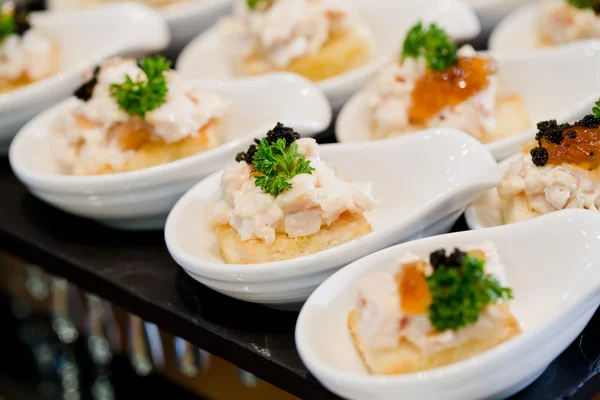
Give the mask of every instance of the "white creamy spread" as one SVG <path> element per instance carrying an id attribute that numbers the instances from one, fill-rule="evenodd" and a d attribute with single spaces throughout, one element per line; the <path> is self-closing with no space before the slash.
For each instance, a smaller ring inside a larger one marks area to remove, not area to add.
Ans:
<path id="1" fill-rule="evenodd" d="M 328 40 L 331 33 L 347 29 L 351 26 L 358 26 L 355 18 L 350 12 L 346 3 L 338 0 L 277 0 L 268 8 L 258 6 L 256 10 L 249 10 L 246 0 L 236 0 L 233 16 L 223 20 L 220 27 L 227 52 L 235 59 L 241 59 L 257 51 L 264 52 L 268 60 L 273 66 L 281 68 L 286 66 L 293 60 L 299 57 L 317 54 L 321 48 Z"/>
<path id="2" fill-rule="evenodd" d="M 89 169 L 94 170 L 98 166 L 109 165 L 117 169 L 122 167 L 132 155 L 133 151 L 123 151 L 114 140 L 107 140 L 107 132 L 116 123 L 130 120 L 131 116 L 121 110 L 110 92 L 110 85 L 122 83 L 128 74 L 134 81 L 146 76 L 134 60 L 113 59 L 104 63 L 97 77 L 98 81 L 94 89 L 92 97 L 86 102 L 81 101 L 76 108 L 60 115 L 55 124 L 55 150 L 58 157 L 68 165 L 73 165 L 77 157 Z M 173 71 L 165 72 L 168 89 L 165 103 L 146 114 L 145 121 L 153 127 L 154 134 L 166 143 L 172 143 L 197 134 L 199 130 L 212 121 L 223 116 L 227 108 L 227 102 L 215 94 L 195 89 Z M 76 121 L 81 115 L 93 124 L 84 130 Z M 81 144 L 79 155 L 76 154 L 75 144 Z"/>
<path id="3" fill-rule="evenodd" d="M 580 40 L 600 37 L 600 16 L 595 14 L 593 10 L 589 9 L 581 9 L 569 4 L 564 0 L 547 0 L 542 5 L 541 12 L 538 25 L 540 32 L 544 38 L 550 39 L 554 44 L 560 44 Z"/>
<path id="4" fill-rule="evenodd" d="M 57 56 L 52 42 L 40 32 L 33 28 L 20 35 L 12 34 L 3 39 L 0 43 L 0 79 L 15 80 L 24 77 L 34 81 L 42 79 L 55 72 L 56 63 L 55 59 Z M 8 2 L 2 5 L 2 13 L 8 12 L 12 7 L 12 3 Z"/>
<path id="5" fill-rule="evenodd" d="M 528 204 L 521 213 L 511 213 L 512 222 L 528 219 L 535 215 L 544 214 L 567 208 L 582 208 L 598 212 L 600 208 L 600 177 L 598 171 L 588 171 L 568 164 L 556 165 L 547 164 L 541 168 L 535 165 L 530 154 L 526 154 L 510 165 L 498 189 L 498 193 L 502 199 L 507 199 L 524 194 Z M 532 210 L 535 214 L 524 211 L 527 209 Z"/>
<path id="6" fill-rule="evenodd" d="M 211 211 L 211 221 L 215 224 L 229 224 L 236 230 L 242 240 L 258 238 L 269 244 L 274 241 L 277 232 L 284 232 L 290 237 L 306 236 L 318 232 L 323 225 L 331 225 L 343 212 L 361 213 L 372 210 L 377 205 L 372 195 L 372 184 L 354 183 L 339 178 L 333 169 L 319 158 L 319 149 L 315 139 L 304 138 L 296 141 L 299 153 L 304 154 L 314 169 L 311 174 L 300 174 L 291 179 L 292 188 L 275 197 L 256 186 L 252 168 L 244 161 L 231 164 L 224 169 L 221 185 L 222 193 L 221 199 Z"/>
<path id="7" fill-rule="evenodd" d="M 396 279 L 396 271 L 389 271 L 363 277 L 357 283 L 357 292 L 358 296 L 357 307 L 361 315 L 359 327 L 364 344 L 374 350 L 392 349 L 398 346 L 399 340 L 403 338 L 420 348 L 422 352 L 431 353 L 436 352 L 450 347 L 454 347 L 485 334 L 487 327 L 494 323 L 499 314 L 497 304 L 488 305 L 475 324 L 464 327 L 457 331 L 436 332 L 430 322 L 427 314 L 411 314 L 403 312 L 400 299 L 399 286 Z M 495 276 L 503 286 L 508 285 L 504 266 L 501 262 L 497 251 L 492 242 L 486 242 L 476 246 L 466 246 L 462 251 L 482 250 L 485 254 L 485 271 Z M 425 259 L 413 254 L 405 254 L 398 262 L 404 264 Z M 430 264 L 426 261 L 425 275 L 429 275 L 433 272 Z M 446 252 L 451 253 L 453 249 L 448 248 Z"/>
<path id="8" fill-rule="evenodd" d="M 367 90 L 367 106 L 371 112 L 374 129 L 373 135 L 377 138 L 382 138 L 399 135 L 420 129 L 435 127 L 445 127 L 459 129 L 479 139 L 483 138 L 485 134 L 495 128 L 496 122 L 494 115 L 497 89 L 497 76 L 488 77 L 489 82 L 486 88 L 454 107 L 447 107 L 425 122 L 425 127 L 411 125 L 409 118 L 409 111 L 412 105 L 412 95 L 416 82 L 426 74 L 427 70 L 424 56 L 417 59 L 407 58 L 401 62 L 386 67 Z M 458 57 L 471 57 L 476 56 L 475 50 L 469 46 L 463 46 L 458 52 Z"/>

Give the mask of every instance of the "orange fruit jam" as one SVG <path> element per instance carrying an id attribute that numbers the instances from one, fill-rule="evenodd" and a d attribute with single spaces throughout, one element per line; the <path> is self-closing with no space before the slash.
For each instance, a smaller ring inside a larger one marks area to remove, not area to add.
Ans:
<path id="1" fill-rule="evenodd" d="M 475 94 L 487 88 L 489 76 L 495 73 L 495 63 L 491 58 L 461 57 L 455 66 L 443 71 L 434 71 L 428 70 L 423 78 L 416 82 L 412 95 L 412 105 L 409 111 L 409 118 L 412 123 L 422 123 L 437 114 L 447 106 L 456 106 Z"/>
<path id="2" fill-rule="evenodd" d="M 432 302 L 432 296 L 429 290 L 426 279 L 424 275 L 424 271 L 425 263 L 421 261 L 417 261 L 412 263 L 404 264 L 401 271 L 397 276 L 399 286 L 401 307 L 404 312 L 414 314 L 422 314 L 427 312 Z"/>
<path id="3" fill-rule="evenodd" d="M 594 170 L 600 166 L 600 128 L 596 128 L 576 126 L 567 128 L 562 132 L 564 138 L 560 144 L 556 144 L 544 141 L 543 146 L 548 150 L 548 164 L 559 165 L 566 163 L 571 164 L 590 171 Z M 574 136 L 571 132 L 575 132 Z"/>

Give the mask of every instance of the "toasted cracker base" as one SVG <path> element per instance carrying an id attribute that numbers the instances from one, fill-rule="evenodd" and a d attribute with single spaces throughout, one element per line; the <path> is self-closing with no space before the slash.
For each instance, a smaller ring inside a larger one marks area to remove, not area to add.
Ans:
<path id="1" fill-rule="evenodd" d="M 541 214 L 533 210 L 530 206 L 525 194 L 521 193 L 516 196 L 512 196 L 509 198 L 500 198 L 500 211 L 503 224 L 508 224 L 534 218 Z"/>
<path id="2" fill-rule="evenodd" d="M 484 143 L 490 143 L 505 138 L 533 127 L 533 126 L 526 112 L 525 106 L 521 97 L 515 94 L 497 96 L 495 111 L 496 126 L 493 130 L 486 132 L 481 141 Z M 425 125 L 411 125 L 402 131 L 393 129 L 388 131 L 380 131 L 377 123 L 373 118 L 371 126 L 372 131 L 371 135 L 373 139 L 381 139 L 403 135 L 427 128 Z"/>
<path id="3" fill-rule="evenodd" d="M 117 169 L 109 165 L 105 165 L 100 168 L 92 170 L 86 168 L 82 162 L 76 162 L 73 168 L 73 175 L 97 175 L 117 173 L 132 171 L 155 166 L 167 163 L 191 156 L 208 150 L 214 147 L 212 137 L 216 136 L 216 123 L 209 123 L 196 134 L 176 142 L 168 144 L 162 141 L 153 141 L 144 145 L 134 152 L 133 157 L 121 168 Z"/>
<path id="4" fill-rule="evenodd" d="M 221 253 L 226 262 L 232 264 L 249 264 L 273 262 L 296 258 L 319 252 L 342 244 L 361 237 L 372 231 L 371 225 L 362 214 L 343 213 L 331 226 L 323 226 L 319 232 L 308 236 L 291 238 L 286 233 L 278 233 L 274 242 L 269 245 L 260 239 L 241 240 L 236 230 L 229 225 L 216 225 L 213 230 L 219 242 Z"/>
<path id="5" fill-rule="evenodd" d="M 0 78 L 0 93 L 3 93 L 18 89 L 36 82 L 37 81 L 32 79 L 27 75 L 23 75 L 18 78 L 14 80 L 10 80 L 2 78 Z M 61 55 L 60 50 L 58 46 L 54 44 L 52 48 L 52 54 L 49 63 L 52 64 L 51 73 L 46 76 L 42 77 L 40 80 L 44 79 L 56 73 L 60 70 L 61 64 Z"/>
<path id="6" fill-rule="evenodd" d="M 391 375 L 417 372 L 452 364 L 480 354 L 498 345 L 519 334 L 521 330 L 517 320 L 511 313 L 507 304 L 501 304 L 500 308 L 502 315 L 497 325 L 487 332 L 485 340 L 475 339 L 466 342 L 459 346 L 445 349 L 431 354 L 424 353 L 417 347 L 404 339 L 400 340 L 397 348 L 372 351 L 366 348 L 362 340 L 359 328 L 360 314 L 357 310 L 352 310 L 348 316 L 348 326 L 354 343 L 362 359 L 370 373 L 376 375 Z"/>
<path id="7" fill-rule="evenodd" d="M 284 71 L 298 73 L 313 81 L 319 81 L 336 76 L 365 64 L 371 57 L 371 44 L 365 37 L 350 31 L 345 31 L 332 35 L 320 50 L 318 54 L 300 57 L 292 60 L 286 68 L 280 69 L 271 67 L 262 53 L 254 53 L 243 59 L 242 74 L 249 75 L 257 75 L 279 71 Z"/>
<path id="8" fill-rule="evenodd" d="M 523 100 L 520 95 L 514 94 L 508 95 L 501 95 L 497 97 L 496 101 L 495 118 L 497 123 L 496 128 L 491 131 L 486 133 L 483 142 L 488 143 L 493 142 L 508 137 L 512 135 L 532 128 L 533 126 L 527 114 Z"/>

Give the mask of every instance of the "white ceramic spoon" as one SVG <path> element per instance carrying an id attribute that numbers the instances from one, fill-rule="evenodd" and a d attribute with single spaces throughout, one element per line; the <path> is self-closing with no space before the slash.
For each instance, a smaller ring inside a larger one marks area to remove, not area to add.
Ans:
<path id="1" fill-rule="evenodd" d="M 82 72 L 94 66 L 107 57 L 118 55 L 140 56 L 144 54 L 161 50 L 167 46 L 170 37 L 167 26 L 162 17 L 150 8 L 135 4 L 111 5 L 96 13 L 89 13 L 83 10 L 77 11 L 50 12 L 34 13 L 30 16 L 31 24 L 59 46 L 61 69 L 58 73 L 27 86 L 0 95 L 0 153 L 5 153 L 12 137 L 23 124 L 38 113 L 61 100 L 67 98 L 79 86 Z"/>
<path id="2" fill-rule="evenodd" d="M 375 57 L 373 61 L 362 67 L 318 83 L 325 92 L 335 110 L 339 108 L 352 94 L 362 87 L 377 70 L 388 61 L 397 49 L 398 44 L 413 24 L 420 20 L 438 22 L 455 40 L 465 40 L 476 36 L 479 32 L 479 23 L 471 8 L 460 0 L 435 0 L 424 2 L 420 0 L 379 0 L 375 3 L 371 0 L 356 0 L 355 4 L 361 18 L 371 31 L 374 37 L 375 47 Z M 216 25 L 196 38 L 184 49 L 177 62 L 177 69 L 186 76 L 192 78 L 235 78 L 227 58 L 219 49 L 222 45 L 218 29 Z"/>
<path id="3" fill-rule="evenodd" d="M 246 150 L 254 137 L 261 136 L 279 121 L 294 128 L 301 134 L 310 136 L 322 131 L 330 124 L 331 114 L 330 106 L 322 92 L 306 79 L 293 74 L 274 74 L 269 76 L 245 79 L 234 83 L 217 81 L 198 81 L 191 83 L 199 88 L 217 93 L 231 102 L 228 113 L 223 119 L 226 143 L 214 149 L 184 159 L 150 168 L 130 172 L 97 176 L 74 176 L 65 174 L 52 151 L 52 123 L 60 113 L 72 110 L 79 102 L 76 98 L 71 98 L 50 109 L 34 119 L 19 132 L 11 146 L 9 156 L 11 165 L 18 178 L 39 198 L 61 209 L 79 216 L 94 219 L 112 226 L 127 229 L 146 229 L 163 227 L 168 212 L 180 196 L 199 180 L 234 160 L 236 153 Z M 269 94 L 260 97 L 260 92 Z"/>
<path id="4" fill-rule="evenodd" d="M 500 209 L 500 199 L 498 193 L 497 188 L 492 188 L 481 194 L 481 196 L 468 206 L 465 212 L 465 217 L 468 227 L 473 230 L 477 229 L 494 227 L 503 225 Z M 506 172 L 510 164 L 511 164 L 522 156 L 521 152 L 512 156 L 499 163 L 499 167 L 502 175 Z"/>
<path id="5" fill-rule="evenodd" d="M 358 182 L 372 182 L 375 197 L 381 201 L 378 207 L 366 216 L 373 228 L 373 232 L 359 239 L 309 256 L 278 262 L 249 265 L 226 264 L 220 255 L 216 239 L 206 221 L 206 207 L 220 195 L 221 172 L 211 175 L 193 188 L 179 201 L 170 214 L 165 229 L 166 242 L 171 255 L 191 276 L 212 289 L 241 300 L 278 307 L 297 307 L 297 303 L 304 301 L 316 287 L 339 268 L 367 254 L 420 235 L 430 235 L 448 231 L 466 205 L 482 191 L 498 184 L 500 175 L 495 162 L 487 150 L 478 142 L 461 131 L 447 130 L 432 130 L 386 142 L 372 142 L 364 144 L 341 144 L 323 145 L 321 149 L 322 159 L 331 164 L 344 176 Z"/>
<path id="6" fill-rule="evenodd" d="M 344 398 L 359 399 L 397 400 L 400 393 L 406 399 L 435 400 L 503 399 L 527 386 L 543 373 L 547 367 L 580 333 L 592 317 L 600 302 L 600 215 L 583 210 L 570 210 L 552 214 L 527 222 L 489 229 L 444 235 L 406 243 L 365 257 L 339 271 L 319 287 L 306 302 L 296 324 L 296 345 L 302 359 L 309 370 L 325 387 Z M 356 305 L 356 281 L 360 276 L 397 268 L 398 258 L 407 252 L 423 256 L 442 247 L 476 245 L 488 240 L 493 241 L 506 268 L 509 285 L 513 290 L 515 298 L 511 303 L 511 309 L 520 323 L 523 333 L 507 342 L 471 359 L 448 366 L 418 373 L 393 376 L 372 376 L 368 374 L 353 344 L 347 328 L 347 315 Z"/>
<path id="7" fill-rule="evenodd" d="M 169 54 L 175 54 L 185 46 L 191 39 L 214 23 L 214 21 L 231 11 L 232 0 L 179 0 L 172 4 L 155 9 L 166 19 L 172 35 L 171 42 L 169 46 Z M 109 4 L 103 0 L 48 0 L 48 7 L 55 10 L 70 9 Z M 95 12 L 94 7 L 87 12 Z"/>
<path id="8" fill-rule="evenodd" d="M 515 9 L 533 0 L 466 0 L 467 3 L 473 7 L 480 21 L 483 35 L 489 34 L 496 25 L 507 15 Z"/>
<path id="9" fill-rule="evenodd" d="M 496 51 L 509 52 L 539 49 L 539 34 L 538 25 L 542 2 L 537 1 L 519 8 L 510 13 L 505 19 L 501 21 L 493 31 L 489 40 L 489 50 Z"/>
<path id="10" fill-rule="evenodd" d="M 557 119 L 558 123 L 574 121 L 590 113 L 595 101 L 600 97 L 600 71 L 597 67 L 600 63 L 600 43 L 592 42 L 584 42 L 553 49 L 548 49 L 533 53 L 492 53 L 498 64 L 499 94 L 517 94 L 523 99 L 527 113 L 532 123 L 532 129 L 519 133 L 486 145 L 498 161 L 518 152 L 523 143 L 532 139 L 535 133 L 534 127 L 537 122 L 549 119 Z M 371 115 L 366 104 L 367 98 L 364 90 L 355 95 L 343 108 L 336 123 L 336 136 L 338 141 L 344 143 L 370 140 L 371 135 Z M 577 73 L 572 73 L 573 65 L 577 65 Z"/>

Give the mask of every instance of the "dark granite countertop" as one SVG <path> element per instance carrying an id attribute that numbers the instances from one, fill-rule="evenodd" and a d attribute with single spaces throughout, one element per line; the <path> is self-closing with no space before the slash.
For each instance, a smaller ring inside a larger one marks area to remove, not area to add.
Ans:
<path id="1" fill-rule="evenodd" d="M 52 273 L 66 278 L 83 289 L 97 294 L 173 334 L 184 338 L 212 353 L 301 398 L 310 399 L 337 398 L 319 384 L 307 371 L 300 360 L 295 348 L 293 334 L 297 313 L 277 311 L 227 298 L 210 290 L 188 277 L 171 258 L 164 244 L 162 232 L 149 232 L 139 233 L 116 231 L 64 213 L 38 200 L 28 193 L 11 172 L 7 161 L 3 159 L 0 164 L 0 242 L 4 250 L 35 264 Z M 548 369 L 536 382 L 515 397 L 519 399 L 541 399 L 564 398 L 589 399 L 600 391 L 600 378 L 594 378 L 600 367 L 600 313 L 596 313 L 586 330 Z M 467 229 L 462 218 L 455 226 L 455 230 Z"/>

